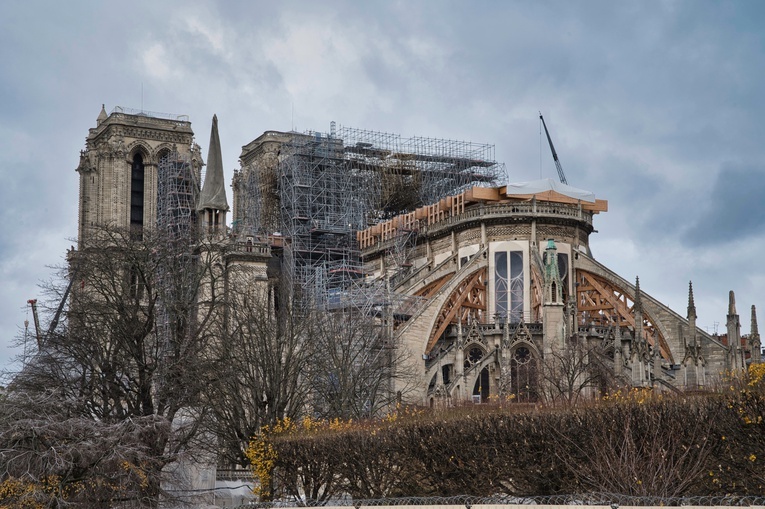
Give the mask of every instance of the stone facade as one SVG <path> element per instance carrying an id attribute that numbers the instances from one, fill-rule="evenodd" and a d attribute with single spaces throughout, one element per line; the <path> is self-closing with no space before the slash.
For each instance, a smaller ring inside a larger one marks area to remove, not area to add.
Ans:
<path id="1" fill-rule="evenodd" d="M 80 161 L 76 170 L 80 176 L 78 242 L 81 246 L 85 244 L 91 227 L 106 226 L 125 228 L 138 222 L 148 225 L 155 224 L 157 216 L 157 167 L 162 156 L 174 152 L 189 160 L 198 183 L 202 165 L 200 147 L 194 143 L 194 136 L 189 120 L 184 116 L 151 116 L 141 113 L 130 113 L 121 108 L 116 109 L 108 116 L 103 106 L 95 128 L 91 128 L 86 139 L 86 147 L 80 154 Z M 131 197 L 135 193 L 143 197 L 143 206 L 133 212 L 143 213 L 139 221 L 131 218 Z M 140 166 L 141 178 L 135 181 L 144 183 L 140 190 L 135 189 L 132 168 L 134 164 Z"/>
<path id="2" fill-rule="evenodd" d="M 360 233 L 367 272 L 378 278 L 389 278 L 394 291 L 425 298 L 421 308 L 398 324 L 395 334 L 401 348 L 409 350 L 407 370 L 418 373 L 417 389 L 409 393 L 412 402 L 433 404 L 469 399 L 477 401 L 502 397 L 531 401 L 556 395 L 550 385 L 550 377 L 571 378 L 568 389 L 584 396 L 626 385 L 664 390 L 697 389 L 715 382 L 723 371 L 744 368 L 746 362 L 759 361 L 759 337 L 754 314 L 753 340 L 742 341 L 734 304 L 729 311 L 729 341 L 697 328 L 691 288 L 688 314 L 684 318 L 606 267 L 590 256 L 589 239 L 598 208 L 557 194 L 517 198 L 499 188 L 480 199 L 467 197 L 464 211 L 433 221 L 420 219 L 416 227 L 417 235 L 408 266 L 396 266 L 389 254 L 395 242 L 395 232 L 385 238 L 385 226 Z M 588 357 L 578 368 L 560 359 L 562 354 Z"/>
<path id="3" fill-rule="evenodd" d="M 587 364 L 572 379 L 581 394 L 591 394 L 621 384 L 670 390 L 703 387 L 726 369 L 743 369 L 748 362 L 759 362 L 761 345 L 752 309 L 752 335 L 742 337 L 732 294 L 726 337 L 711 336 L 697 327 L 691 287 L 687 316 L 681 316 L 592 258 L 588 244 L 596 215 L 608 209 L 603 200 L 584 201 L 554 190 L 520 197 L 500 188 L 474 188 L 357 232 L 365 285 L 383 284 L 399 304 L 389 303 L 392 341 L 408 354 L 400 367 L 415 377 L 397 388 L 408 401 L 417 403 L 509 397 L 527 401 L 545 397 L 552 361 L 564 355 L 584 355 Z M 105 225 L 138 228 L 158 223 L 159 165 L 164 155 L 174 153 L 190 165 L 194 196 L 202 196 L 194 210 L 208 227 L 209 253 L 222 253 L 238 287 L 267 284 L 266 267 L 274 249 L 280 251 L 290 242 L 279 234 L 280 190 L 276 172 L 285 144 L 313 139 L 306 135 L 268 131 L 242 148 L 240 169 L 234 173 L 233 230 L 225 229 L 226 197 L 221 191 L 223 169 L 211 164 L 202 189 L 202 156 L 187 117 L 132 113 L 120 108 L 107 115 L 104 108 L 90 131 L 80 158 L 79 246 L 86 247 L 91 230 Z M 216 147 L 217 125 L 210 144 Z M 274 232 L 266 238 L 254 232 Z"/>

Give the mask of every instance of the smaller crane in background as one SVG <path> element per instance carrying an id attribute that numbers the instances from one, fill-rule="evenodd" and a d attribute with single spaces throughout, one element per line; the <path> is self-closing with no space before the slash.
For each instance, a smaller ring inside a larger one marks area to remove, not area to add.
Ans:
<path id="1" fill-rule="evenodd" d="M 559 177 L 561 183 L 568 184 L 562 167 L 559 160 L 544 119 L 540 111 L 540 115 L 539 117 L 542 122 L 552 154 L 557 170 Z"/>
<path id="2" fill-rule="evenodd" d="M 30 305 L 32 312 L 35 329 L 35 332 L 38 348 L 42 348 L 42 341 L 40 325 L 37 307 L 37 299 L 30 299 L 26 302 Z"/>

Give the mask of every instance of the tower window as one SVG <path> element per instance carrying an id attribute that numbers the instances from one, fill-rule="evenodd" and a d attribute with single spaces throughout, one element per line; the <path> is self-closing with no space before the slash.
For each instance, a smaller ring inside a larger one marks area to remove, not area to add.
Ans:
<path id="1" fill-rule="evenodd" d="M 132 229 L 141 230 L 143 225 L 144 219 L 144 164 L 142 155 L 138 152 L 134 157 L 131 169 L 131 186 L 130 209 L 130 225 Z"/>

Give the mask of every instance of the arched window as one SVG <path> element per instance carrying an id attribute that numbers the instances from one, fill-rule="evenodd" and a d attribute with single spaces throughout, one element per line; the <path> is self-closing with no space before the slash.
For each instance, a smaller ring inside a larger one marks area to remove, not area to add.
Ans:
<path id="1" fill-rule="evenodd" d="M 515 395 L 517 402 L 532 402 L 538 400 L 537 375 L 537 361 L 530 348 L 520 344 L 512 353 L 510 363 L 510 371 L 511 379 L 510 381 L 511 393 Z"/>
<path id="2" fill-rule="evenodd" d="M 131 169 L 131 183 L 130 206 L 130 224 L 131 228 L 139 231 L 142 229 L 144 220 L 144 163 L 142 153 L 136 153 L 133 158 Z"/>
<path id="3" fill-rule="evenodd" d="M 509 317 L 509 322 L 516 323 L 523 319 L 524 305 L 524 292 L 523 251 L 497 251 L 495 255 L 495 311 L 498 317 Z"/>

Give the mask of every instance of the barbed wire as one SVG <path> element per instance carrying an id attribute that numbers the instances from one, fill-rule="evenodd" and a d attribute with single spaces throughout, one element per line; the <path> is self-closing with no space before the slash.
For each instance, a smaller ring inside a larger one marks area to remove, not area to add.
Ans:
<path id="1" fill-rule="evenodd" d="M 765 496 L 730 495 L 679 497 L 640 496 L 603 492 L 581 494 L 538 496 L 526 496 L 495 495 L 487 497 L 481 497 L 465 495 L 442 497 L 438 496 L 424 497 L 404 497 L 354 500 L 350 498 L 334 499 L 319 503 L 301 500 L 283 500 L 268 502 L 251 503 L 238 506 L 239 509 L 266 509 L 296 507 L 323 506 L 364 507 L 387 506 L 432 506 L 437 505 L 464 506 L 468 509 L 478 505 L 602 505 L 614 508 L 624 506 L 765 506 Z"/>

